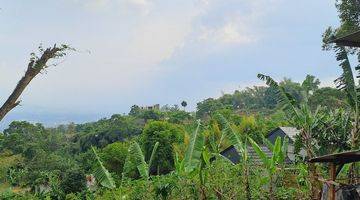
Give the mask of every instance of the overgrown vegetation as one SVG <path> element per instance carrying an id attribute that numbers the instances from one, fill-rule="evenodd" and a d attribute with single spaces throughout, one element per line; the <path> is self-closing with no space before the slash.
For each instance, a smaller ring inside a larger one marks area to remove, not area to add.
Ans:
<path id="1" fill-rule="evenodd" d="M 326 154 L 359 149 L 359 85 L 347 55 L 359 54 L 358 49 L 341 47 L 328 43 L 331 39 L 359 29 L 360 1 L 336 1 L 340 19 L 340 28 L 328 28 L 324 34 L 324 49 L 335 50 L 343 73 L 336 81 L 337 88 L 320 87 L 320 80 L 308 74 L 302 82 L 296 82 L 286 78 L 279 82 L 267 75 L 259 74 L 258 78 L 264 81 L 267 86 L 256 86 L 224 95 L 217 99 L 209 98 L 197 103 L 196 112 L 186 112 L 187 101 L 180 102 L 181 110 L 178 105 L 146 108 L 135 105 L 130 108 L 129 114 L 115 114 L 110 117 L 94 122 L 79 124 L 72 123 L 50 128 L 24 121 L 14 121 L 0 135 L 0 199 L 65 199 L 69 200 L 92 199 L 311 199 L 319 198 L 321 186 L 319 177 L 327 178 L 327 166 L 321 166 L 306 162 L 307 159 Z M 44 49 L 40 47 L 40 56 L 32 55 L 25 75 L 20 81 L 13 93 L 0 109 L 0 120 L 12 109 L 19 104 L 18 97 L 34 77 L 49 66 L 46 61 L 64 56 L 66 51 L 73 48 L 63 45 Z M 277 138 L 273 143 L 265 137 L 270 131 L 281 126 L 292 126 L 299 131 L 295 138 Z M 357 165 L 349 165 L 344 167 L 339 176 L 346 177 L 352 182 L 359 172 Z M 233 162 L 221 153 L 224 149 L 234 148 L 239 158 L 239 162 Z M 295 159 L 289 162 L 289 139 L 293 139 Z M 355 70 L 360 73 L 359 65 Z"/>
<path id="2" fill-rule="evenodd" d="M 286 79 L 275 86 L 269 83 L 270 87 L 258 87 L 237 91 L 233 94 L 227 94 L 217 99 L 205 100 L 199 103 L 196 113 L 180 110 L 178 106 L 165 106 L 159 109 L 146 110 L 134 105 L 128 115 L 114 115 L 109 118 L 90 123 L 61 125 L 55 128 L 46 128 L 40 124 L 33 124 L 23 121 L 13 121 L 1 136 L 1 181 L 8 189 L 2 189 L 2 198 L 43 198 L 48 197 L 58 199 L 111 199 L 115 198 L 132 199 L 184 199 L 238 198 L 251 199 L 294 199 L 301 196 L 307 199 L 311 193 L 310 186 L 314 184 L 308 176 L 310 166 L 306 168 L 301 160 L 290 165 L 283 164 L 287 149 L 280 146 L 287 141 L 278 141 L 273 145 L 264 141 L 266 134 L 278 126 L 294 126 L 315 139 L 305 143 L 303 137 L 299 137 L 299 148 L 310 148 L 311 156 L 351 149 L 349 130 L 351 129 L 350 114 L 346 106 L 338 107 L 347 103 L 335 88 L 319 88 L 320 81 L 312 76 L 307 76 L 301 84 Z M 241 157 L 241 162 L 235 165 L 218 153 L 231 145 L 235 145 Z M 298 99 L 290 102 L 279 101 L 279 88 L 286 93 L 296 94 Z M 262 164 L 256 164 L 248 154 L 248 149 L 251 145 L 261 157 Z M 324 99 L 333 99 L 337 104 L 319 109 L 313 102 L 324 102 Z M 267 158 L 258 145 L 266 144 L 273 153 L 273 158 Z M 296 106 L 298 116 L 289 112 L 289 105 Z M 308 121 L 309 113 L 316 113 L 316 122 Z M 264 101 L 271 98 L 275 100 L 269 108 Z M 302 124 L 303 119 L 309 124 Z M 306 83 L 312 85 L 311 90 Z M 323 173 L 317 169 L 316 173 Z M 200 116 L 200 121 L 195 120 Z M 305 128 L 309 126 L 311 130 Z"/>

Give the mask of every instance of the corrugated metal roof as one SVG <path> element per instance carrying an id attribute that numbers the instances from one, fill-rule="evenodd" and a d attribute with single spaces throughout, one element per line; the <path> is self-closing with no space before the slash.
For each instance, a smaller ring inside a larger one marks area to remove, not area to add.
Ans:
<path id="1" fill-rule="evenodd" d="M 223 156 L 229 159 L 232 163 L 237 164 L 240 162 L 241 162 L 241 157 L 239 153 L 237 152 L 236 148 L 232 145 L 219 153 Z M 247 148 L 248 152 L 248 155 L 250 162 L 256 165 L 260 165 L 262 164 L 262 160 L 253 148 L 252 146 L 248 146 Z M 268 147 L 264 145 L 259 145 L 262 150 L 267 156 L 269 158 L 273 157 L 272 156 L 272 152 L 268 149 Z M 288 158 L 287 157 L 285 163 L 291 163 L 291 160 Z"/>
<path id="2" fill-rule="evenodd" d="M 356 47 L 360 47 L 360 31 L 359 31 L 352 33 L 336 39 L 330 42 L 333 42 L 337 44 L 338 45 L 343 46 Z"/>
<path id="3" fill-rule="evenodd" d="M 300 132 L 299 130 L 293 127 L 279 127 L 291 140 L 295 141 L 295 136 L 299 134 Z"/>
<path id="4" fill-rule="evenodd" d="M 262 160 L 261 159 L 254 149 L 253 148 L 252 146 L 248 146 L 247 151 L 248 149 L 248 154 L 250 161 L 251 162 L 255 164 L 260 165 L 262 164 Z M 267 156 L 269 158 L 273 157 L 272 156 L 272 153 L 267 147 L 263 145 L 259 145 L 262 150 Z"/>
<path id="5" fill-rule="evenodd" d="M 360 150 L 355 150 L 357 151 L 349 151 L 340 153 L 330 154 L 314 158 L 310 159 L 309 162 L 326 162 L 333 163 L 344 164 L 354 162 L 359 162 L 360 160 Z"/>

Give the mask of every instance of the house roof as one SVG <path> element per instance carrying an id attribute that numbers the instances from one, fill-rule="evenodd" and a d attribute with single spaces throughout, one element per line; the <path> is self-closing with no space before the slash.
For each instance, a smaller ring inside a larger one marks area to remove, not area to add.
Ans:
<path id="1" fill-rule="evenodd" d="M 248 146 L 247 151 L 248 149 L 248 155 L 250 159 L 250 163 L 251 162 L 255 164 L 260 165 L 262 164 L 262 160 L 261 159 L 254 149 L 253 148 L 252 146 Z M 262 150 L 267 156 L 268 158 L 272 157 L 272 153 L 267 147 L 263 145 L 259 145 Z"/>
<path id="2" fill-rule="evenodd" d="M 241 158 L 241 156 L 233 145 L 232 145 L 219 153 L 223 156 L 229 159 L 232 163 L 237 164 L 240 162 Z M 256 165 L 260 165 L 262 164 L 262 160 L 253 148 L 252 146 L 247 146 L 249 161 Z M 268 158 L 272 157 L 272 153 L 268 148 L 267 146 L 259 144 L 260 147 L 265 154 L 266 154 Z M 285 162 L 288 163 L 292 162 L 287 158 Z"/>
<path id="3" fill-rule="evenodd" d="M 294 141 L 295 141 L 295 136 L 299 134 L 300 132 L 299 130 L 293 127 L 279 127 L 282 131 Z"/>
<path id="4" fill-rule="evenodd" d="M 344 164 L 354 162 L 359 162 L 360 160 L 360 150 L 355 150 L 357 151 L 349 151 L 340 153 L 330 154 L 314 158 L 310 159 L 309 162 L 316 162 L 325 163 L 323 162 L 329 163 Z"/>
<path id="5" fill-rule="evenodd" d="M 295 136 L 299 134 L 300 132 L 299 130 L 293 127 L 279 127 L 275 129 L 270 132 L 267 136 L 267 138 L 276 132 L 276 131 L 281 130 L 293 141 L 295 141 Z"/>
<path id="6" fill-rule="evenodd" d="M 360 47 L 360 31 L 357 31 L 350 34 L 346 35 L 342 37 L 337 38 L 330 42 L 336 43 L 338 45 L 343 46 L 356 47 Z"/>

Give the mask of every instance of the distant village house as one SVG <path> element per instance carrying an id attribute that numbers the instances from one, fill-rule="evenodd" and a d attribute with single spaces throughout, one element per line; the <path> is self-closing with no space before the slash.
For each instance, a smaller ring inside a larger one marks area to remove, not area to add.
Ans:
<path id="1" fill-rule="evenodd" d="M 285 162 L 288 163 L 294 162 L 295 160 L 294 145 L 296 136 L 300 133 L 296 128 L 292 127 L 278 127 L 267 134 L 266 138 L 274 145 L 276 140 L 279 136 L 283 140 L 284 138 L 288 138 L 289 144 L 288 143 L 288 148 L 287 157 Z M 240 162 L 241 158 L 240 154 L 237 152 L 236 148 L 232 145 L 219 153 L 223 156 L 229 159 L 232 163 L 237 164 Z M 261 164 L 261 160 L 260 158 L 252 147 L 251 145 L 247 147 L 248 153 L 248 155 L 251 161 L 255 164 Z M 260 147 L 267 156 L 270 157 L 272 156 L 272 153 L 267 146 L 263 144 L 259 144 Z M 305 156 L 305 153 L 302 149 L 299 154 L 303 157 Z"/>
<path id="2" fill-rule="evenodd" d="M 143 110 L 159 110 L 160 109 L 160 105 L 158 104 L 154 104 L 156 105 L 148 106 L 140 106 L 140 109 Z"/>

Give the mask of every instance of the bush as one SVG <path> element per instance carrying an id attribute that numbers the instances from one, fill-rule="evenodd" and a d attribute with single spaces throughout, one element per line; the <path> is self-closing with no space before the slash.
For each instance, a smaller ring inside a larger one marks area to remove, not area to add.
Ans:
<path id="1" fill-rule="evenodd" d="M 61 182 L 61 187 L 64 193 L 67 194 L 80 192 L 86 189 L 86 178 L 84 172 L 81 170 L 70 170 L 66 172 L 62 181 Z"/>
<path id="2" fill-rule="evenodd" d="M 25 194 L 15 193 L 11 190 L 9 189 L 3 192 L 0 192 L 0 199 L 3 200 L 38 200 L 40 199 L 35 196 L 31 194 L 27 193 Z"/>
<path id="3" fill-rule="evenodd" d="M 128 145 L 127 143 L 123 142 L 116 142 L 106 146 L 101 152 L 101 157 L 104 163 L 106 168 L 111 172 L 115 173 L 118 178 L 121 178 L 121 176 L 127 153 Z"/>
<path id="4" fill-rule="evenodd" d="M 141 141 L 143 149 L 145 152 L 145 158 L 147 162 L 149 160 L 154 146 L 156 142 L 159 142 L 159 146 L 151 169 L 151 174 L 164 174 L 168 173 L 174 169 L 173 144 L 181 142 L 184 135 L 184 130 L 178 126 L 167 122 L 159 121 L 150 121 L 145 127 L 143 132 L 141 136 Z"/>

